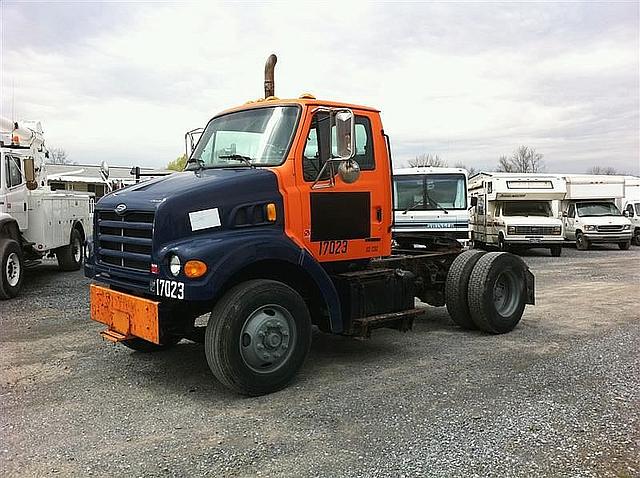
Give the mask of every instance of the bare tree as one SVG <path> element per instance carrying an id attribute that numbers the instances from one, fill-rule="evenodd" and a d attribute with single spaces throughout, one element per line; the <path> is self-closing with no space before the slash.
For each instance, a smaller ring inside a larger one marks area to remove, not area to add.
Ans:
<path id="1" fill-rule="evenodd" d="M 408 161 L 409 167 L 447 167 L 447 162 L 436 154 L 427 153 L 423 153 Z"/>
<path id="2" fill-rule="evenodd" d="M 616 169 L 612 167 L 598 166 L 594 166 L 586 170 L 587 174 L 600 175 L 616 175 L 620 174 Z"/>
<path id="3" fill-rule="evenodd" d="M 531 173 L 540 172 L 544 170 L 543 158 L 543 154 L 537 152 L 534 148 L 523 145 L 516 149 L 510 157 L 503 155 L 499 157 L 497 171 L 504 172 Z"/>
<path id="4" fill-rule="evenodd" d="M 477 169 L 475 167 L 466 165 L 462 162 L 456 162 L 454 166 L 455 168 L 459 168 L 466 169 L 469 175 L 470 176 L 471 176 L 477 172 Z"/>
<path id="5" fill-rule="evenodd" d="M 49 159 L 52 164 L 73 164 L 68 158 L 67 152 L 62 148 L 53 148 L 49 150 Z"/>

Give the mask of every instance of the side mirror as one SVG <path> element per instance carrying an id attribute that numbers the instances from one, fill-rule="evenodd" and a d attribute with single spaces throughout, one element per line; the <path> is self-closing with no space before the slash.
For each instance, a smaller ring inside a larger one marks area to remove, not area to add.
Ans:
<path id="1" fill-rule="evenodd" d="M 355 154 L 355 124 L 353 111 L 344 109 L 346 110 L 338 110 L 335 112 L 334 119 L 336 136 L 336 151 L 337 159 L 347 160 L 352 158 Z"/>
<path id="2" fill-rule="evenodd" d="M 472 196 L 470 200 L 471 207 L 473 207 L 477 206 L 478 200 L 477 196 Z"/>
<path id="3" fill-rule="evenodd" d="M 100 167 L 100 171 L 101 175 L 105 181 L 108 180 L 109 176 L 109 167 L 106 161 L 103 160 L 101 163 Z"/>
<path id="4" fill-rule="evenodd" d="M 626 218 L 630 217 L 630 214 L 628 210 L 625 210 L 623 213 L 624 217 L 628 217 Z"/>
<path id="5" fill-rule="evenodd" d="M 27 189 L 31 190 L 35 190 L 38 186 L 37 182 L 35 178 L 35 172 L 34 159 L 30 157 L 23 159 L 24 171 Z"/>
<path id="6" fill-rule="evenodd" d="M 568 215 L 567 211 L 563 211 L 562 213 L 562 217 L 566 217 L 564 218 L 568 217 Z"/>

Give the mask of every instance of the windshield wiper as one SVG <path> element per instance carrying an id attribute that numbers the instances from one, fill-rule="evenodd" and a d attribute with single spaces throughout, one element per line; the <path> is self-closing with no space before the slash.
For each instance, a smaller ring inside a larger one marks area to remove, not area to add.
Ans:
<path id="1" fill-rule="evenodd" d="M 419 200 L 421 201 L 416 202 L 410 206 L 405 209 L 402 214 L 406 214 L 408 211 L 413 209 L 423 204 L 423 200 Z"/>
<path id="2" fill-rule="evenodd" d="M 228 155 L 224 155 L 218 156 L 218 158 L 223 159 L 228 159 L 242 162 L 254 169 L 255 169 L 255 165 L 253 165 L 252 160 L 250 157 L 237 154 L 232 154 Z"/>
<path id="3" fill-rule="evenodd" d="M 425 195 L 428 201 L 437 207 L 441 210 L 446 214 L 450 213 L 442 206 L 437 202 L 431 198 L 427 192 L 425 190 Z"/>

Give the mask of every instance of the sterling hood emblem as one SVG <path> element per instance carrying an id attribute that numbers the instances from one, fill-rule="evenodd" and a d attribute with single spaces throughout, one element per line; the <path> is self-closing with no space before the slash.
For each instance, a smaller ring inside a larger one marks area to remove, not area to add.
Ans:
<path id="1" fill-rule="evenodd" d="M 126 204 L 125 204 L 121 203 L 123 204 L 118 204 L 115 208 L 115 212 L 120 215 L 124 213 L 125 212 L 127 208 Z"/>

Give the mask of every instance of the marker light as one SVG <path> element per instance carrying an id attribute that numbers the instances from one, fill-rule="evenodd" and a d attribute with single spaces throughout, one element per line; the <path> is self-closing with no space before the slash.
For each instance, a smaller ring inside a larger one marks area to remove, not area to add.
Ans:
<path id="1" fill-rule="evenodd" d="M 268 203 L 266 208 L 267 210 L 267 217 L 268 221 L 273 222 L 277 221 L 276 220 L 276 207 L 274 203 Z"/>
<path id="2" fill-rule="evenodd" d="M 207 265 L 203 262 L 199 260 L 190 260 L 185 263 L 184 269 L 184 273 L 187 277 L 192 278 L 198 278 L 203 276 L 207 271 Z"/>
<path id="3" fill-rule="evenodd" d="M 179 258 L 177 255 L 173 255 L 170 259 L 169 264 L 170 271 L 172 275 L 177 276 L 180 272 L 181 267 L 181 263 Z"/>

